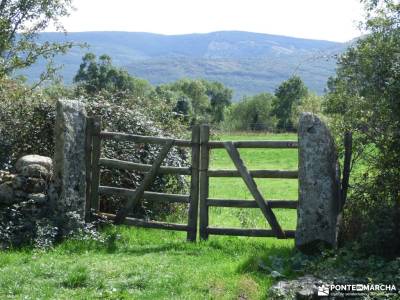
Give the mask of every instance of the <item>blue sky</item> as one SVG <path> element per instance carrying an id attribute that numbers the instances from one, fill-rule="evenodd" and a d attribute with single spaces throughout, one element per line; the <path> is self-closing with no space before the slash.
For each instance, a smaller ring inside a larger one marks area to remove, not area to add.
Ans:
<path id="1" fill-rule="evenodd" d="M 358 22 L 362 20 L 363 10 L 359 0 L 111 0 L 74 0 L 73 4 L 76 9 L 70 16 L 62 21 L 68 31 L 136 31 L 169 34 L 202 33 L 223 30 L 240 30 L 307 38 L 328 40 L 344 42 L 356 37 L 361 34 L 357 27 Z"/>

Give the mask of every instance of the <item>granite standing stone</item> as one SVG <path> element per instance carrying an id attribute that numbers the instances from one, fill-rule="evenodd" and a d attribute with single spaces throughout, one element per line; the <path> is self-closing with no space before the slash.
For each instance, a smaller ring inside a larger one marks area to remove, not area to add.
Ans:
<path id="1" fill-rule="evenodd" d="M 85 141 L 86 119 L 86 113 L 84 105 L 82 102 L 71 100 L 61 100 L 57 102 L 56 112 L 55 139 L 54 173 L 56 189 L 58 190 L 57 207 L 65 212 L 77 212 L 83 219 L 85 210 L 85 193 L 86 187 L 85 176 L 86 172 L 85 167 Z"/>
<path id="2" fill-rule="evenodd" d="M 304 113 L 300 119 L 298 138 L 299 138 L 299 201 L 297 226 L 295 239 L 296 247 L 304 252 L 313 252 L 317 250 L 320 245 L 332 247 L 337 247 L 338 220 L 339 216 L 340 190 L 339 167 L 336 148 L 334 141 L 326 125 L 317 116 L 310 113 Z"/>

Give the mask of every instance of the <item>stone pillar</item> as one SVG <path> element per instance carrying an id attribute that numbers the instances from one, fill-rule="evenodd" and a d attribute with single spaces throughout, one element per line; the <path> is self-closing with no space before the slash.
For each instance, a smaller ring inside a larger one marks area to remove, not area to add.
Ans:
<path id="1" fill-rule="evenodd" d="M 303 113 L 300 119 L 298 136 L 299 142 L 299 201 L 297 226 L 295 239 L 296 247 L 304 252 L 315 252 L 320 246 L 337 247 L 337 240 L 340 200 L 340 186 L 339 167 L 337 153 L 334 141 L 327 126 L 316 115 L 309 113 Z"/>
<path id="2" fill-rule="evenodd" d="M 56 207 L 64 212 L 76 212 L 84 219 L 85 207 L 85 195 L 86 187 L 85 174 L 86 174 L 85 153 L 86 110 L 83 103 L 75 100 L 61 100 L 57 102 L 56 111 L 55 138 L 54 173 L 54 180 L 58 193 Z"/>

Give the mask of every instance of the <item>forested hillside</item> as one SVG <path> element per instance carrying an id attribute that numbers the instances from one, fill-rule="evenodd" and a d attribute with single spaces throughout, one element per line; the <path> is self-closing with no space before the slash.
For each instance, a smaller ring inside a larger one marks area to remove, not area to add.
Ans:
<path id="1" fill-rule="evenodd" d="M 92 32 L 70 33 L 66 36 L 61 33 L 41 33 L 41 41 L 73 41 L 79 43 L 86 43 L 90 48 L 75 48 L 66 55 L 56 58 L 56 62 L 65 65 L 61 72 L 66 83 L 70 83 L 78 68 L 84 53 L 91 52 L 100 55 L 105 53 L 111 56 L 115 64 L 127 69 L 131 75 L 149 80 L 153 84 L 159 84 L 166 83 L 186 77 L 220 81 L 234 90 L 234 100 L 240 99 L 245 95 L 251 95 L 263 92 L 272 92 L 284 80 L 294 74 L 301 76 L 307 86 L 313 91 L 320 93 L 324 91 L 328 77 L 334 74 L 335 64 L 335 56 L 344 50 L 347 44 L 326 41 L 302 39 L 282 36 L 234 31 L 224 31 L 205 34 L 194 34 L 170 36 L 146 33 L 128 32 Z M 43 69 L 43 65 L 37 64 L 25 73 L 31 82 L 38 77 Z"/>

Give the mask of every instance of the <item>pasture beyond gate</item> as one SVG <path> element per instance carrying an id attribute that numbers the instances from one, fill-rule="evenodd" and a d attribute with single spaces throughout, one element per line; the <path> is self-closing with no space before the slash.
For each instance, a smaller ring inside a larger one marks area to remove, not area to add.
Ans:
<path id="1" fill-rule="evenodd" d="M 209 141 L 209 129 L 207 125 L 193 126 L 190 140 L 173 139 L 160 137 L 144 136 L 122 133 L 101 131 L 101 120 L 97 118 L 89 118 L 87 124 L 87 137 L 86 150 L 87 164 L 86 168 L 87 197 L 86 210 L 88 218 L 90 211 L 114 221 L 117 224 L 126 224 L 140 227 L 173 230 L 186 231 L 188 241 L 195 241 L 199 230 L 201 240 L 207 240 L 209 235 L 227 235 L 286 238 L 294 238 L 295 231 L 282 229 L 274 213 L 272 208 L 296 209 L 298 202 L 289 200 L 265 200 L 258 188 L 254 178 L 275 178 L 298 179 L 298 171 L 266 170 L 248 170 L 242 160 L 239 153 L 238 148 L 266 148 L 291 149 L 299 147 L 297 141 L 224 141 Z M 253 229 L 209 227 L 209 207 L 259 208 L 272 229 Z M 187 203 L 188 207 L 187 224 L 179 224 L 144 220 L 130 217 L 129 214 L 133 208 L 142 198 L 148 201 L 161 201 Z M 146 143 L 160 145 L 161 149 L 152 165 L 143 164 L 101 157 L 101 144 L 103 140 L 128 141 L 138 144 Z M 241 177 L 254 200 L 217 199 L 209 198 L 209 177 Z M 135 190 L 118 187 L 104 186 L 100 185 L 100 166 L 108 168 L 115 168 L 144 173 L 143 181 Z M 147 191 L 158 174 L 190 175 L 190 194 L 184 195 L 159 193 Z M 191 167 L 183 167 L 161 166 L 172 147 L 182 147 L 191 149 Z M 220 148 L 225 148 L 237 170 L 211 170 L 209 159 L 211 150 Z M 124 198 L 125 202 L 116 214 L 105 213 L 100 211 L 99 196 L 118 196 Z"/>

